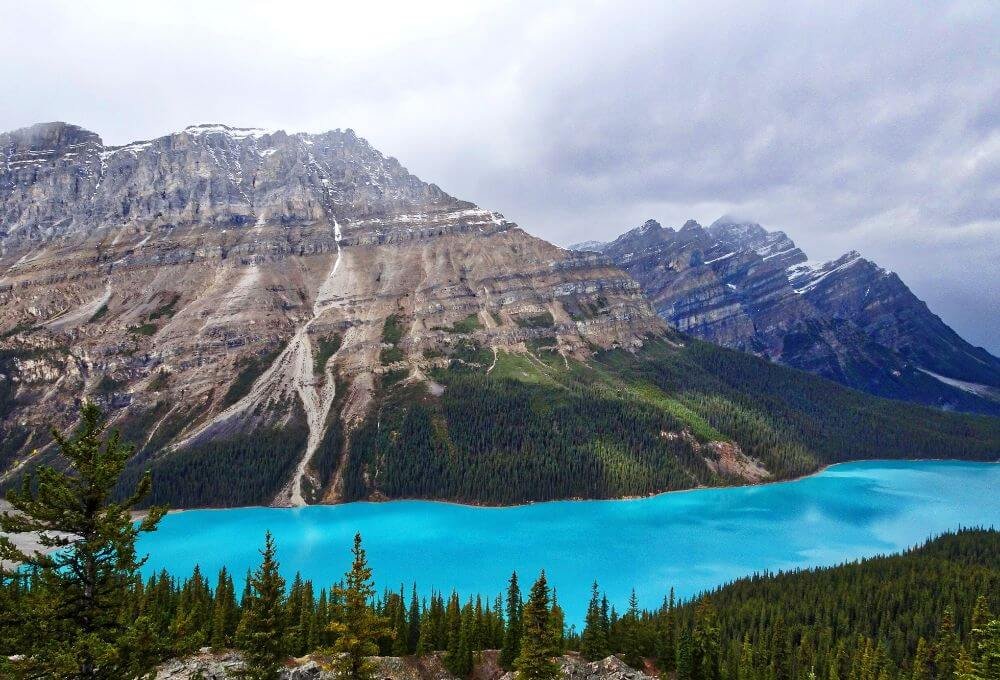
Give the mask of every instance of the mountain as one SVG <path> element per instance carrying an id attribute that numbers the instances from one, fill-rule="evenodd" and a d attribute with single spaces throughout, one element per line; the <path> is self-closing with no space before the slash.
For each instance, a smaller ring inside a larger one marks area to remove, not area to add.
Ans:
<path id="1" fill-rule="evenodd" d="M 105 146 L 97 134 L 65 123 L 49 123 L 0 135 L 0 484 L 9 485 L 38 462 L 60 463 L 45 426 L 70 427 L 81 399 L 96 400 L 136 449 L 129 475 L 152 468 L 155 500 L 179 506 L 277 504 L 414 496 L 497 504 L 573 496 L 605 497 L 792 476 L 844 457 L 941 455 L 989 459 L 1000 447 L 998 421 L 903 409 L 849 393 L 829 383 L 681 337 L 653 312 L 637 283 L 602 254 L 568 251 L 531 236 L 503 218 L 422 181 L 349 130 L 312 134 L 206 125 L 123 146 Z M 823 416 L 818 404 L 846 412 Z M 757 394 L 780 389 L 767 404 Z"/>
<path id="2" fill-rule="evenodd" d="M 675 231 L 651 220 L 608 243 L 592 243 L 570 246 L 580 251 L 599 252 L 610 257 L 642 285 L 658 314 L 675 328 L 720 345 L 748 351 L 876 395 L 950 409 L 1000 415 L 1000 359 L 964 341 L 907 288 L 900 278 L 853 251 L 827 263 L 812 263 L 784 232 L 764 230 L 759 224 L 723 217 L 706 228 L 691 220 Z"/>

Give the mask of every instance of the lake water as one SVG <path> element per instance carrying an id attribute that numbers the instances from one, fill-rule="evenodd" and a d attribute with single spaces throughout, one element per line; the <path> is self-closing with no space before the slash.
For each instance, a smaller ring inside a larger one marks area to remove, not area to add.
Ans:
<path id="1" fill-rule="evenodd" d="M 827 565 L 881 553 L 897 552 L 944 531 L 965 526 L 1000 526 L 1000 464 L 930 461 L 893 462 L 879 461 L 842 464 L 802 480 L 757 486 L 696 490 L 633 500 L 552 502 L 508 508 L 479 508 L 418 500 L 284 509 L 259 508 L 189 511 L 166 516 L 156 532 L 141 539 L 139 551 L 151 553 L 145 574 L 164 568 L 176 576 L 188 576 L 196 563 L 212 579 L 223 564 L 236 575 L 238 593 L 246 569 L 257 564 L 265 529 L 275 534 L 282 571 L 289 579 L 297 570 L 319 587 L 337 581 L 349 566 L 353 533 L 361 531 L 379 588 L 416 582 L 422 594 L 433 588 L 493 596 L 502 590 L 512 570 L 517 570 L 525 592 L 542 567 L 556 588 L 569 622 L 581 623 L 592 582 L 596 579 L 621 611 L 633 586 L 643 606 L 656 606 L 672 585 L 680 596 L 687 596 L 756 571 Z"/>

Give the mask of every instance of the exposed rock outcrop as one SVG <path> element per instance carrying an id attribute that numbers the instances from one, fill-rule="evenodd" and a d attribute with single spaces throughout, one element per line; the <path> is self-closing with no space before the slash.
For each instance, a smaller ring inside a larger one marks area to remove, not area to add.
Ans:
<path id="1" fill-rule="evenodd" d="M 48 454 L 44 442 L 27 440 L 33 430 L 70 424 L 81 398 L 102 404 L 147 457 L 277 425 L 299 424 L 308 434 L 274 455 L 294 457 L 280 468 L 292 470 L 272 501 L 282 505 L 338 499 L 341 479 L 319 475 L 312 456 L 333 422 L 347 432 L 368 413 L 382 374 L 401 371 L 416 379 L 465 341 L 489 348 L 518 348 L 527 339 L 549 338 L 566 357 L 585 357 L 595 348 L 632 347 L 664 328 L 634 281 L 601 255 L 567 251 L 531 236 L 499 215 L 455 198 L 410 174 L 396 159 L 384 156 L 350 130 L 311 135 L 203 124 L 152 140 L 107 147 L 96 134 L 65 123 L 49 123 L 0 135 L 0 481 L 10 480 L 26 464 Z M 400 336 L 387 343 L 383 333 L 390 317 Z"/>
<path id="2" fill-rule="evenodd" d="M 206 680 L 230 680 L 242 665 L 238 654 L 230 652 L 213 653 L 206 649 L 194 656 L 165 663 L 158 668 L 155 680 L 193 680 L 200 677 Z M 423 657 L 377 657 L 375 677 L 379 680 L 459 680 L 445 668 L 440 653 Z M 610 656 L 603 660 L 589 663 L 575 654 L 567 654 L 560 659 L 560 675 L 567 680 L 647 680 L 649 676 L 626 665 L 617 656 Z M 289 664 L 280 674 L 281 680 L 337 680 L 338 674 L 326 670 L 313 659 L 302 659 Z M 471 677 L 475 680 L 515 680 L 515 673 L 504 673 L 496 663 L 497 651 L 489 650 L 479 655 Z"/>
<path id="3" fill-rule="evenodd" d="M 605 254 L 640 282 L 659 315 L 678 329 L 717 344 L 751 352 L 877 395 L 974 412 L 1000 414 L 1000 359 L 964 341 L 911 292 L 899 278 L 853 251 L 831 262 L 813 264 L 785 233 L 767 231 L 758 224 L 724 217 L 705 228 L 691 220 L 675 231 L 651 220 L 608 243 L 587 242 L 570 248 Z"/>

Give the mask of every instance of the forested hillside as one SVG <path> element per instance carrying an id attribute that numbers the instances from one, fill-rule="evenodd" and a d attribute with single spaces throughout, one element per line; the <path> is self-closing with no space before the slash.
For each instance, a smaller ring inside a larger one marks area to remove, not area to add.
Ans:
<path id="1" fill-rule="evenodd" d="M 494 504 L 572 497 L 609 497 L 644 494 L 696 486 L 754 482 L 799 476 L 835 462 L 855 459 L 945 457 L 994 461 L 1000 451 L 1000 419 L 962 415 L 873 397 L 808 374 L 697 340 L 650 339 L 638 353 L 621 350 L 599 352 L 588 362 L 569 361 L 538 343 L 523 354 L 491 353 L 473 348 L 430 376 L 444 388 L 438 397 L 422 382 L 382 384 L 379 405 L 352 436 L 344 486 L 346 499 L 372 497 L 428 497 Z"/>
<path id="2" fill-rule="evenodd" d="M 291 658 L 315 653 L 344 678 L 373 679 L 371 655 L 438 656 L 454 676 L 471 677 L 484 650 L 498 649 L 497 661 L 505 669 L 517 669 L 520 680 L 555 680 L 559 670 L 552 658 L 572 650 L 591 660 L 615 654 L 634 667 L 685 680 L 995 680 L 1000 676 L 1000 621 L 993 616 L 1000 605 L 1000 533 L 994 530 L 968 530 L 942 536 L 902 555 L 879 557 L 836 567 L 746 578 L 683 602 L 675 602 L 672 589 L 656 611 L 640 611 L 634 591 L 627 606 L 610 604 L 594 582 L 583 627 L 569 625 L 543 570 L 524 598 L 517 573 L 511 575 L 503 594 L 420 593 L 419 584 L 378 591 L 358 533 L 342 581 L 319 585 L 281 572 L 279 547 L 266 531 L 261 563 L 242 582 L 223 567 L 214 582 L 196 567 L 185 581 L 163 572 L 144 581 L 139 574 L 145 558 L 136 553 L 136 537 L 155 530 L 166 509 L 156 506 L 139 522 L 129 512 L 151 491 L 150 475 L 128 484 L 125 502 L 112 501 L 131 452 L 116 432 L 108 432 L 100 409 L 89 403 L 82 408 L 80 429 L 69 435 L 53 433 L 71 471 L 42 467 L 20 489 L 7 495 L 12 511 L 0 513 L 0 530 L 8 534 L 34 533 L 47 553 L 19 549 L 6 535 L 0 536 L 0 676 L 22 678 L 145 678 L 160 661 L 185 656 L 205 647 L 240 650 L 246 677 L 273 680 Z"/>
<path id="3" fill-rule="evenodd" d="M 992 530 L 968 530 L 940 537 L 904 554 L 874 558 L 831 568 L 751 576 L 683 603 L 665 593 L 661 609 L 644 612 L 632 602 L 609 603 L 595 584 L 584 626 L 569 625 L 543 574 L 526 599 L 516 575 L 493 596 L 406 590 L 376 590 L 360 543 L 355 545 L 354 562 L 341 582 L 325 586 L 295 576 L 289 583 L 278 574 L 280 547 L 268 542 L 262 567 L 241 582 L 225 570 L 212 579 L 198 571 L 181 582 L 164 573 L 130 585 L 121 609 L 127 621 L 135 621 L 140 635 L 129 639 L 122 658 L 139 667 L 192 653 L 205 645 L 219 651 L 236 646 L 257 661 L 270 653 L 273 664 L 312 653 L 325 660 L 333 650 L 388 656 L 442 655 L 447 669 L 459 677 L 469 677 L 485 650 L 497 649 L 503 668 L 519 667 L 526 646 L 553 655 L 576 652 L 591 661 L 615 654 L 634 667 L 684 680 L 991 680 L 1000 672 L 1000 623 L 994 615 L 1000 608 L 1000 534 Z M 32 649 L 36 621 L 18 615 L 14 604 L 34 605 L 46 586 L 40 579 L 23 577 L 0 582 L 0 601 L 9 615 L 0 618 L 0 658 Z M 526 630 L 529 607 L 547 623 L 542 629 Z M 270 622 L 260 621 L 262 606 L 271 614 Z"/>

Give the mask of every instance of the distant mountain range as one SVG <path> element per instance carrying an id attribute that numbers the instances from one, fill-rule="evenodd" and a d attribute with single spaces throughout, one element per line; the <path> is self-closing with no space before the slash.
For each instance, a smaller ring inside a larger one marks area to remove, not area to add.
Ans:
<path id="1" fill-rule="evenodd" d="M 679 329 L 730 344 L 771 318 L 776 326 L 787 316 L 814 321 L 820 339 L 832 332 L 805 298 L 837 281 L 838 272 L 793 275 L 784 243 L 770 244 L 775 256 L 695 244 L 707 232 L 689 225 L 675 266 L 655 224 L 606 247 L 607 254 L 567 251 L 530 235 L 500 215 L 456 198 L 418 178 L 349 129 L 309 134 L 205 124 L 124 146 L 106 146 L 96 133 L 66 123 L 47 123 L 0 135 L 0 486 L 12 485 L 37 462 L 61 464 L 46 428 L 72 426 L 81 400 L 95 400 L 137 448 L 128 475 L 153 469 L 154 499 L 177 507 L 307 503 L 416 496 L 495 504 L 570 497 L 610 497 L 795 476 L 840 459 L 941 455 L 985 459 L 1000 451 L 1000 419 L 957 415 L 858 394 L 827 381 L 681 335 L 655 314 L 639 284 L 612 261 L 616 259 L 643 283 L 661 314 L 671 306 L 669 281 L 681 276 L 705 283 L 679 299 Z M 984 382 L 944 344 L 918 366 L 951 379 Z M 920 372 L 927 384 L 950 389 L 969 410 L 986 401 Z M 754 351 L 796 345 L 787 337 L 764 333 Z M 630 263 L 649 246 L 648 270 L 664 282 L 659 288 Z M 852 320 L 843 333 L 872 333 Z M 803 334 L 801 353 L 809 355 L 813 336 Z M 730 287 L 758 300 L 736 302 Z M 911 363 L 895 348 L 885 356 Z M 728 265 L 746 272 L 722 276 Z"/>
<path id="2" fill-rule="evenodd" d="M 720 345 L 751 352 L 876 395 L 962 411 L 1000 414 L 1000 359 L 966 342 L 916 297 L 895 273 L 887 271 L 853 251 L 827 263 L 812 262 L 783 231 L 768 231 L 756 223 L 722 217 L 706 228 L 691 220 L 678 229 L 665 228 L 653 219 L 607 243 L 591 241 L 570 246 L 571 250 L 604 253 L 641 284 L 657 313 L 676 329 Z"/>

